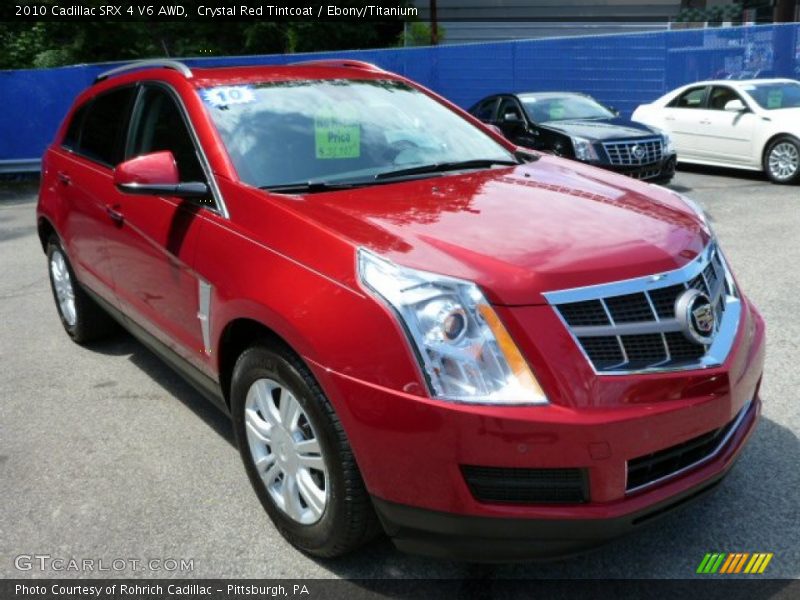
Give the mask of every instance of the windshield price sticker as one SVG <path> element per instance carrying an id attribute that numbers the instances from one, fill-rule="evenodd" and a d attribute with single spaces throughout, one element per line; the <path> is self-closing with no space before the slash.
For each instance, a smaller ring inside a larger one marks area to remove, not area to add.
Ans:
<path id="1" fill-rule="evenodd" d="M 782 90 L 778 89 L 774 89 L 769 91 L 767 99 L 767 108 L 770 109 L 780 108 L 782 106 L 783 94 Z"/>
<path id="2" fill-rule="evenodd" d="M 205 89 L 201 90 L 202 97 L 205 103 L 217 108 L 237 104 L 246 104 L 255 101 L 255 96 L 251 86 L 222 86 L 209 89 Z"/>
<path id="3" fill-rule="evenodd" d="M 316 115 L 314 122 L 316 159 L 333 159 L 356 158 L 360 157 L 360 125 L 354 119 L 341 114 L 335 114 L 332 111 Z"/>

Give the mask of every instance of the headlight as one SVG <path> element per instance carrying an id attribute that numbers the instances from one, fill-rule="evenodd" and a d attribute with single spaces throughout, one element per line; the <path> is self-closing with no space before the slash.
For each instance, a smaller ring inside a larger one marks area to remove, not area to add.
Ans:
<path id="1" fill-rule="evenodd" d="M 519 405 L 548 403 L 547 399 L 524 358 L 497 315 L 477 286 L 471 282 L 399 266 L 361 248 L 357 254 L 360 280 L 393 310 L 404 329 L 423 369 L 432 396 L 443 400 L 472 403 Z"/>
<path id="2" fill-rule="evenodd" d="M 675 153 L 675 148 L 671 136 L 666 132 L 662 131 L 661 133 L 663 137 L 663 154 L 667 155 Z"/>
<path id="3" fill-rule="evenodd" d="M 574 150 L 575 157 L 577 160 L 586 161 L 593 160 L 598 158 L 595 150 L 591 142 L 585 138 L 577 137 L 570 137 Z"/>
<path id="4" fill-rule="evenodd" d="M 662 145 L 664 155 L 675 153 L 675 149 L 673 141 L 669 133 L 661 128 L 650 126 L 651 130 L 661 135 L 662 139 L 663 147 Z"/>
<path id="5" fill-rule="evenodd" d="M 712 217 L 697 202 L 686 196 L 673 191 L 673 194 L 679 198 L 684 203 L 701 219 L 707 233 L 710 237 L 712 242 L 716 247 L 716 252 L 718 253 L 722 263 L 729 293 L 735 297 L 739 297 L 738 287 L 729 265 L 723 253 L 712 226 Z"/>

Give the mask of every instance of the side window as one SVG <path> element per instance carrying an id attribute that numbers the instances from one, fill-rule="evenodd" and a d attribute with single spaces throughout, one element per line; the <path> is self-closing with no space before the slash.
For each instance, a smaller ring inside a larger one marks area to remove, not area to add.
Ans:
<path id="1" fill-rule="evenodd" d="M 725 105 L 732 100 L 741 100 L 741 98 L 732 88 L 720 86 L 714 86 L 712 89 L 709 99 L 708 108 L 716 110 L 724 110 Z"/>
<path id="2" fill-rule="evenodd" d="M 113 90 L 98 96 L 87 106 L 87 111 L 83 121 L 77 152 L 90 159 L 112 167 L 121 162 L 124 139 L 128 121 L 130 107 L 134 93 L 134 87 L 127 87 Z"/>
<path id="3" fill-rule="evenodd" d="M 153 86 L 145 88 L 140 106 L 135 117 L 134 130 L 130 150 L 127 154 L 131 157 L 166 150 L 171 151 L 175 159 L 182 182 L 205 181 L 205 176 L 197 155 L 192 139 L 177 104 L 169 92 L 162 88 Z"/>
<path id="4" fill-rule="evenodd" d="M 77 151 L 78 147 L 81 129 L 86 113 L 88 107 L 91 103 L 91 100 L 81 106 L 75 111 L 69 124 L 61 144 L 61 146 L 70 150 Z"/>
<path id="5" fill-rule="evenodd" d="M 474 116 L 483 121 L 487 122 L 492 120 L 494 116 L 494 109 L 497 104 L 497 98 L 491 98 L 486 100 L 479 105 L 475 111 Z"/>
<path id="6" fill-rule="evenodd" d="M 515 100 L 508 98 L 502 100 L 498 113 L 498 121 L 519 121 L 523 119 L 521 109 Z"/>
<path id="7" fill-rule="evenodd" d="M 686 91 L 675 99 L 669 104 L 670 107 L 681 108 L 702 108 L 706 93 L 706 87 L 699 87 L 697 88 L 693 88 Z"/>

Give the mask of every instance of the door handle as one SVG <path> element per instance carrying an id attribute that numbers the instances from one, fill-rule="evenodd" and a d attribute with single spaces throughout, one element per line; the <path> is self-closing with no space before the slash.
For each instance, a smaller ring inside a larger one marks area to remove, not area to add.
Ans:
<path id="1" fill-rule="evenodd" d="M 67 173 L 62 171 L 58 171 L 60 172 L 57 172 L 57 177 L 60 183 L 64 185 L 70 185 L 71 181 L 71 179 Z"/>
<path id="2" fill-rule="evenodd" d="M 118 210 L 120 206 L 119 204 L 106 204 L 105 209 L 107 214 L 112 221 L 118 225 L 121 225 L 124 221 L 124 215 Z"/>
<path id="3" fill-rule="evenodd" d="M 669 116 L 668 116 L 663 119 L 666 121 L 675 121 L 675 117 Z"/>
<path id="4" fill-rule="evenodd" d="M 701 124 L 706 125 L 712 124 L 710 120 L 702 120 L 698 122 Z"/>

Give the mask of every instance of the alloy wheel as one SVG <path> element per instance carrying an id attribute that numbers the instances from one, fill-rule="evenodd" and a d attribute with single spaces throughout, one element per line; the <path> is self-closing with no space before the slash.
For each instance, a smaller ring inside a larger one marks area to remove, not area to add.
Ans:
<path id="1" fill-rule="evenodd" d="M 772 175 L 777 179 L 782 180 L 787 180 L 793 177 L 797 172 L 800 167 L 800 153 L 794 144 L 787 142 L 778 143 L 771 151 L 768 160 L 768 166 Z"/>
<path id="2" fill-rule="evenodd" d="M 73 327 L 77 321 L 77 315 L 74 288 L 64 255 L 60 250 L 54 250 L 51 255 L 50 262 L 50 270 L 54 288 L 60 312 L 65 321 L 69 327 Z"/>
<path id="3" fill-rule="evenodd" d="M 245 403 L 244 419 L 249 450 L 256 469 L 266 489 L 276 506 L 293 520 L 305 525 L 316 523 L 322 516 L 329 500 L 329 485 L 327 469 L 320 444 L 306 413 L 292 392 L 281 384 L 271 379 L 263 378 L 255 381 L 249 388 Z"/>

